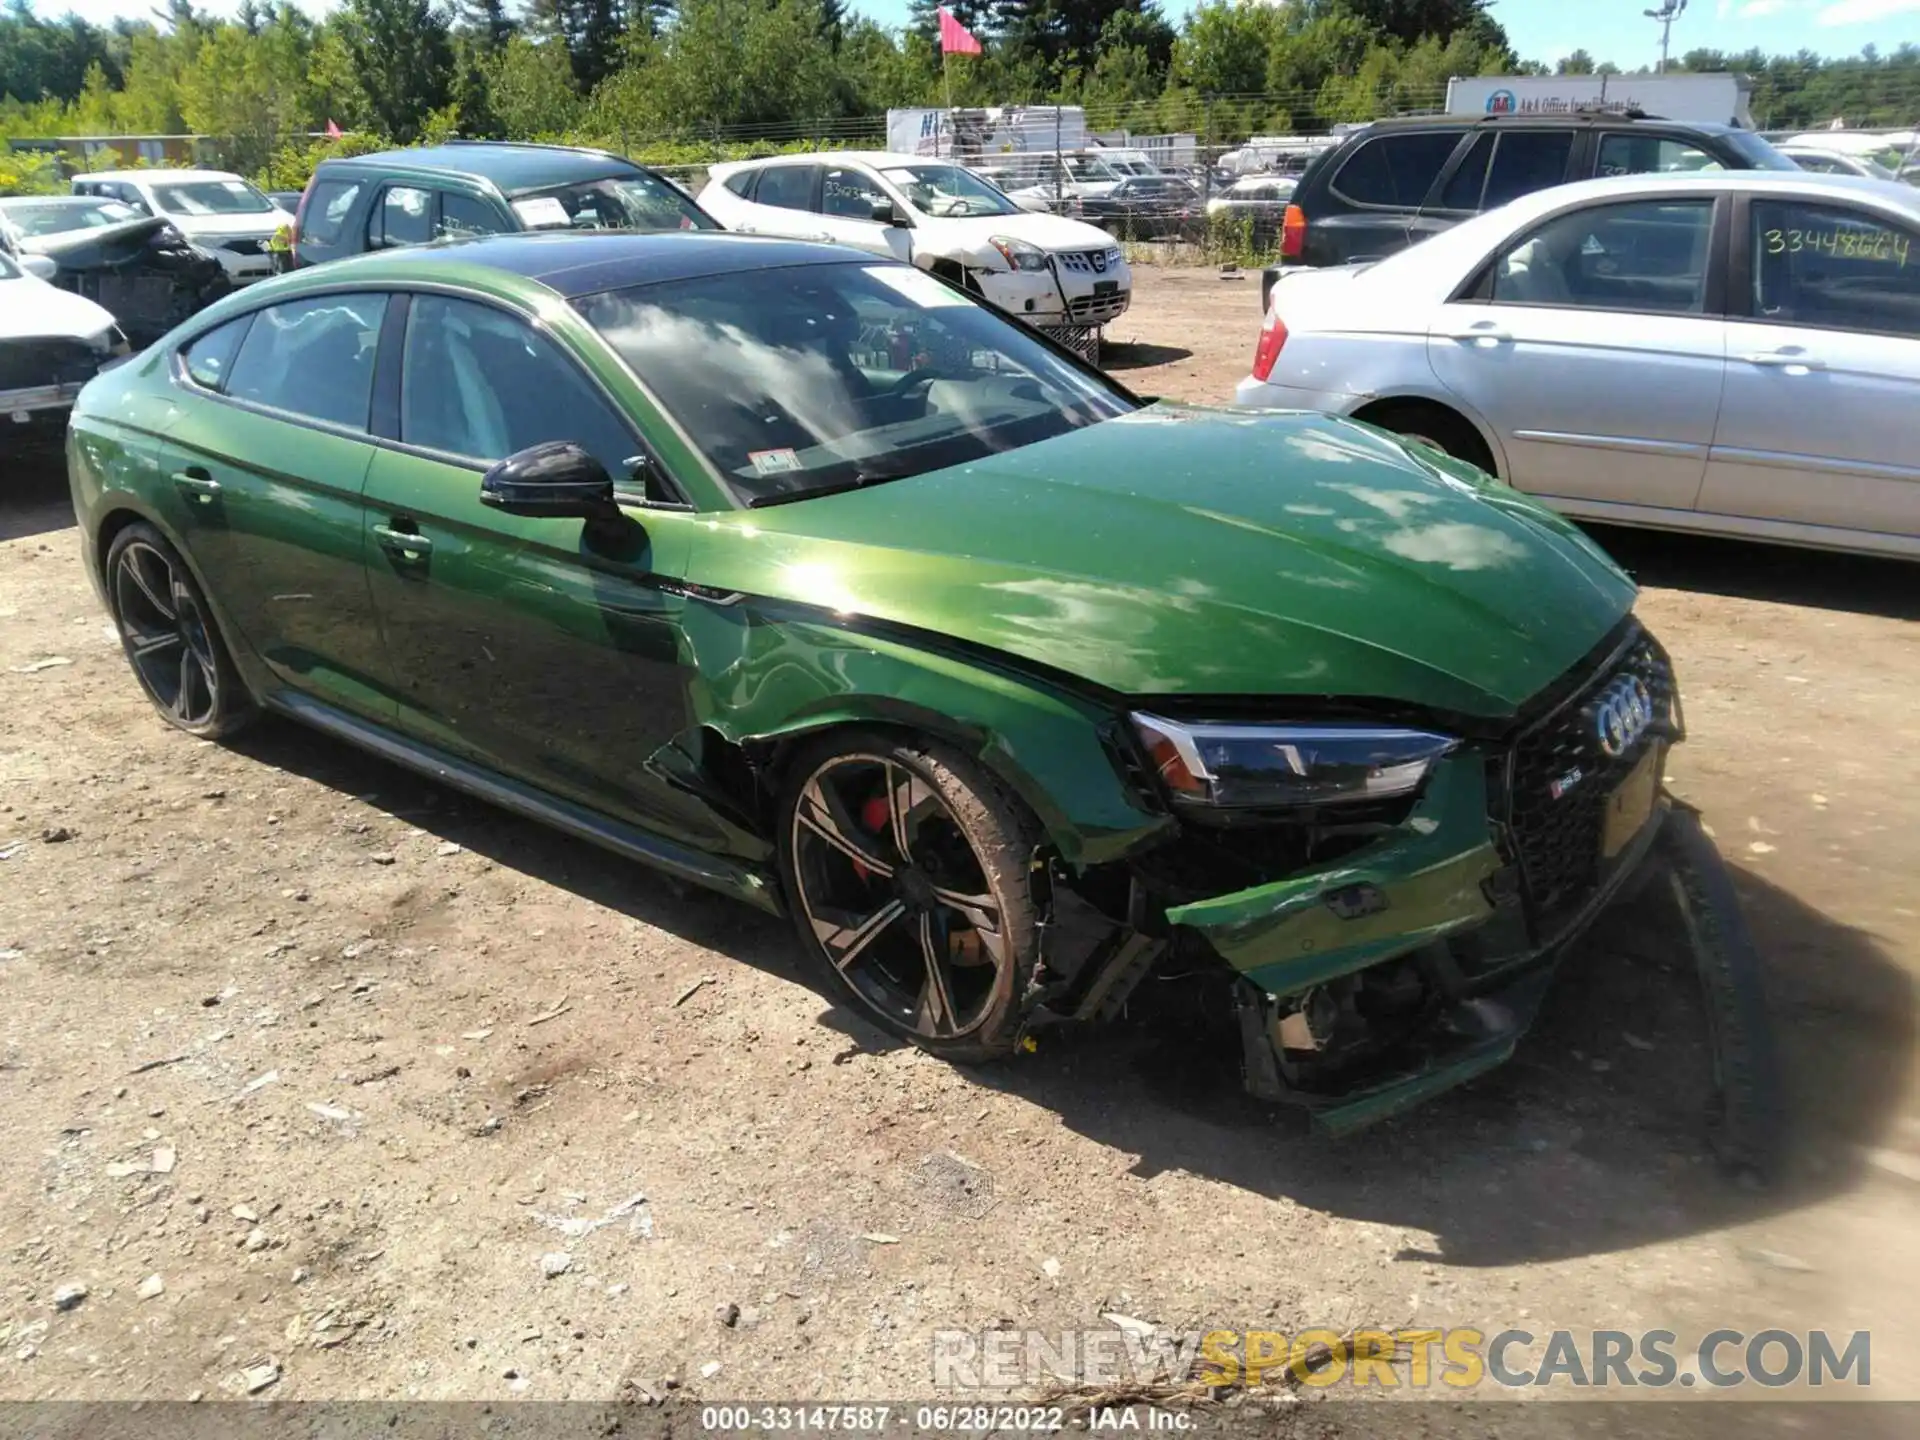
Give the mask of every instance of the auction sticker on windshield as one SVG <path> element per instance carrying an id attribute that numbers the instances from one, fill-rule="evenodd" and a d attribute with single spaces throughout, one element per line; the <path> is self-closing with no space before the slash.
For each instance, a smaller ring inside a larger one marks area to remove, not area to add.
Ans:
<path id="1" fill-rule="evenodd" d="M 795 451 L 791 447 L 749 452 L 748 457 L 757 475 L 767 475 L 797 471 L 803 468 Z"/>
<path id="2" fill-rule="evenodd" d="M 557 198 L 550 196 L 537 196 L 512 201 L 513 210 L 529 228 L 568 227 L 572 222 L 565 208 Z"/>
<path id="3" fill-rule="evenodd" d="M 963 296 L 949 289 L 931 275 L 909 266 L 876 266 L 866 268 L 865 273 L 923 308 L 962 307 L 969 303 Z"/>

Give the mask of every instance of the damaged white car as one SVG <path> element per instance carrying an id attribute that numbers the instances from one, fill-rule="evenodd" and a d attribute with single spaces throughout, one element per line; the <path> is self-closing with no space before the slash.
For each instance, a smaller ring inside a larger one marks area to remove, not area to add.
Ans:
<path id="1" fill-rule="evenodd" d="M 128 353 L 128 344 L 112 314 L 94 302 L 51 285 L 41 275 L 56 268 L 46 257 L 30 256 L 18 261 L 0 252 L 0 412 L 8 426 L 0 435 L 12 440 L 30 432 L 58 432 L 80 388 L 114 357 Z"/>

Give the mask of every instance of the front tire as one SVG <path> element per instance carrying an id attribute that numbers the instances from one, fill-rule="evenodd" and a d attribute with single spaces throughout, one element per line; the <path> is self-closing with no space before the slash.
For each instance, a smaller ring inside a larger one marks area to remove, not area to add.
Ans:
<path id="1" fill-rule="evenodd" d="M 127 659 L 147 696 L 170 725 L 203 739 L 225 739 L 254 719 L 257 711 L 217 630 L 205 597 L 181 556 L 155 528 L 140 521 L 116 534 L 105 559 L 108 596 Z"/>
<path id="2" fill-rule="evenodd" d="M 860 733 L 832 737 L 797 756 L 779 813 L 782 878 L 803 951 L 830 995 L 894 1034 L 950 1061 L 982 1061 L 1009 1054 L 1018 1043 L 1025 996 L 1037 964 L 1039 926 L 1031 872 L 1038 827 L 1024 807 L 976 763 L 951 748 L 915 736 Z"/>

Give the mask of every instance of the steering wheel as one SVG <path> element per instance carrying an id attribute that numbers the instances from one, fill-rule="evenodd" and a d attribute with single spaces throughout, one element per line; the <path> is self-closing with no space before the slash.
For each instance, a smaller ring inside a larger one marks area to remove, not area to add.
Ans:
<path id="1" fill-rule="evenodd" d="M 916 389 L 944 379 L 957 380 L 961 377 L 939 367 L 928 367 L 909 371 L 880 393 L 887 398 L 900 398 L 909 395 Z"/>

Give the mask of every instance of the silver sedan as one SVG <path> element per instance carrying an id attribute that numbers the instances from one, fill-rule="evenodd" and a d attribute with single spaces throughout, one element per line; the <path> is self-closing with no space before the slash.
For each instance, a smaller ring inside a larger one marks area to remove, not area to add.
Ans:
<path id="1" fill-rule="evenodd" d="M 1906 185 L 1833 176 L 1751 171 L 1605 179 L 1535 193 L 1373 265 L 1285 272 L 1274 290 L 1250 375 L 1235 392 L 1241 406 L 1317 409 L 1351 416 L 1428 441 L 1579 518 L 1920 558 L 1920 192 Z"/>

